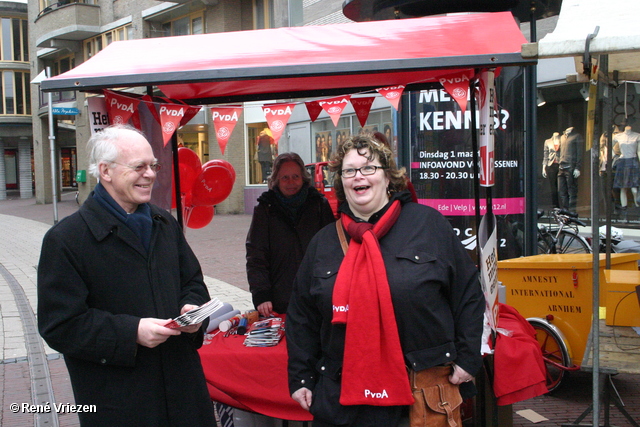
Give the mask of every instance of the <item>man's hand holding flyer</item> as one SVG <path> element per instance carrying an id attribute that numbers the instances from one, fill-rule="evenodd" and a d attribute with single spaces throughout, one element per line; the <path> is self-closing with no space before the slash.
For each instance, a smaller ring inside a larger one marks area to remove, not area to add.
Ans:
<path id="1" fill-rule="evenodd" d="M 173 319 L 166 324 L 165 327 L 173 329 L 177 329 L 182 327 L 200 323 L 210 316 L 215 311 L 223 305 L 216 297 L 206 303 L 183 314 Z"/>

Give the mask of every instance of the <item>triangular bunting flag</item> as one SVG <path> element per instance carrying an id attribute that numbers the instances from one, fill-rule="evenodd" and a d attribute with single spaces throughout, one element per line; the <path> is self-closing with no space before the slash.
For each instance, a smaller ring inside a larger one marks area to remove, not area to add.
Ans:
<path id="1" fill-rule="evenodd" d="M 242 106 L 238 106 L 236 107 L 227 107 L 211 108 L 213 122 L 216 132 L 216 137 L 222 154 L 224 155 L 225 149 L 229 139 L 237 123 L 242 112 Z"/>
<path id="2" fill-rule="evenodd" d="M 188 106 L 187 104 L 184 117 L 182 118 L 180 122 L 180 126 L 183 126 L 187 124 L 190 120 L 194 118 L 196 114 L 200 111 L 202 107 L 200 106 Z"/>
<path id="3" fill-rule="evenodd" d="M 187 104 L 183 101 L 178 99 L 173 99 L 162 97 L 159 98 L 167 103 L 171 103 L 181 105 L 187 107 L 184 112 L 184 115 L 180 121 L 179 126 L 184 126 L 199 112 L 202 107 L 200 106 L 191 106 Z"/>
<path id="4" fill-rule="evenodd" d="M 376 97 L 372 97 L 352 98 L 350 100 L 353 107 L 357 116 L 361 126 L 364 127 L 366 123 L 372 104 Z"/>
<path id="5" fill-rule="evenodd" d="M 137 107 L 140 101 L 141 100 L 135 98 L 124 96 L 112 91 L 104 90 L 103 92 L 105 96 L 110 122 L 112 125 L 121 124 L 127 124 L 132 116 L 137 112 Z"/>
<path id="6" fill-rule="evenodd" d="M 160 104 L 159 113 L 164 145 L 165 147 L 178 128 L 182 119 L 185 117 L 185 112 L 190 107 L 174 104 Z"/>
<path id="7" fill-rule="evenodd" d="M 445 90 L 457 103 L 464 113 L 466 109 L 470 82 L 469 76 L 463 72 L 449 75 L 439 78 L 439 81 Z"/>
<path id="8" fill-rule="evenodd" d="M 333 122 L 334 126 L 338 126 L 339 119 L 344 109 L 348 104 L 350 99 L 350 95 L 341 96 L 332 98 L 318 101 L 319 105 L 328 113 L 331 118 Z"/>
<path id="9" fill-rule="evenodd" d="M 266 120 L 271 131 L 272 131 L 274 142 L 276 144 L 281 136 L 296 104 L 290 103 L 292 104 L 277 104 L 265 105 L 262 107 Z"/>
<path id="10" fill-rule="evenodd" d="M 307 109 L 311 122 L 314 122 L 317 118 L 322 110 L 323 110 L 321 106 L 319 105 L 318 101 L 308 101 L 306 102 L 305 102 Z"/>
<path id="11" fill-rule="evenodd" d="M 150 95 L 144 95 L 141 100 L 145 103 L 152 115 L 159 124 L 161 124 L 160 115 L 159 117 L 158 112 L 156 108 L 155 103 Z"/>
<path id="12" fill-rule="evenodd" d="M 402 94 L 405 88 L 404 84 L 395 86 L 375 89 L 379 93 L 389 101 L 396 110 L 400 109 L 399 108 L 399 103 Z"/>

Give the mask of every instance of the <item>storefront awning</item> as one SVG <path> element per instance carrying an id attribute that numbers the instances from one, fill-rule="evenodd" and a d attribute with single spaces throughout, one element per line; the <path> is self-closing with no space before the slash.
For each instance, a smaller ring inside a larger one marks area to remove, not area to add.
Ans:
<path id="1" fill-rule="evenodd" d="M 584 56 L 589 36 L 595 33 L 598 26 L 597 34 L 588 41 L 588 50 L 591 55 L 609 54 L 609 63 L 608 67 L 610 72 L 617 71 L 619 80 L 636 80 L 640 78 L 640 26 L 637 21 L 640 14 L 640 3 L 627 0 L 564 0 L 561 9 L 556 27 L 553 32 L 549 33 L 538 42 L 537 53 L 538 58 L 577 56 Z M 577 72 L 582 72 L 581 60 L 577 62 Z"/>
<path id="2" fill-rule="evenodd" d="M 343 24 L 218 33 L 114 42 L 93 57 L 68 72 L 43 81 L 41 87 L 43 91 L 76 90 L 89 91 L 109 88 L 158 86 L 166 96 L 193 104 L 218 103 L 284 98 L 293 98 L 351 93 L 396 85 L 412 86 L 436 81 L 441 77 L 456 70 L 533 64 L 535 59 L 523 59 L 520 48 L 526 41 L 510 12 L 498 12 Z"/>

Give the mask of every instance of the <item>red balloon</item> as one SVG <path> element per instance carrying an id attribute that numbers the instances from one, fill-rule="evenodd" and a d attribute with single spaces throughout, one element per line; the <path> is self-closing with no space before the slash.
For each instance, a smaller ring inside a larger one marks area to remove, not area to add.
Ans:
<path id="1" fill-rule="evenodd" d="M 197 229 L 202 228 L 209 224 L 214 216 L 214 210 L 213 206 L 193 206 L 187 209 L 188 213 L 187 214 L 186 224 L 188 228 Z"/>
<path id="2" fill-rule="evenodd" d="M 201 168 L 201 161 L 197 154 L 192 150 L 186 147 L 178 147 L 178 153 L 179 163 L 190 167 L 195 170 Z"/>
<path id="3" fill-rule="evenodd" d="M 231 172 L 233 181 L 235 182 L 236 174 L 235 170 L 232 165 L 228 161 L 221 159 L 214 159 L 205 163 L 202 167 L 204 169 L 209 166 L 214 165 L 219 165 L 224 167 Z"/>
<path id="4" fill-rule="evenodd" d="M 215 205 L 220 203 L 228 197 L 232 190 L 234 180 L 230 171 L 226 168 L 216 164 L 212 164 L 203 169 L 195 181 L 191 190 L 193 206 L 198 206 Z"/>
<path id="5" fill-rule="evenodd" d="M 181 192 L 180 198 L 183 211 L 184 211 L 185 207 L 191 205 L 191 200 L 192 196 L 190 192 L 190 190 L 187 194 L 187 192 Z M 176 195 L 175 190 L 175 182 L 172 182 L 171 201 L 171 209 L 177 209 Z"/>
<path id="6" fill-rule="evenodd" d="M 180 182 L 180 189 L 182 193 L 188 193 L 191 189 L 195 180 L 201 172 L 202 168 L 200 159 L 194 151 L 186 147 L 179 147 L 178 151 Z"/>
<path id="7" fill-rule="evenodd" d="M 183 193 L 188 193 L 191 189 L 195 180 L 201 171 L 202 170 L 195 170 L 188 166 L 179 163 L 180 185 L 180 191 Z"/>

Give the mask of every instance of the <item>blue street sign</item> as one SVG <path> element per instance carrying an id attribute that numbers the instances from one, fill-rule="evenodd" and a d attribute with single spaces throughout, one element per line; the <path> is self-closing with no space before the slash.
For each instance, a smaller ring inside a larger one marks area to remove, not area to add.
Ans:
<path id="1" fill-rule="evenodd" d="M 53 107 L 52 110 L 52 114 L 57 115 L 77 115 L 80 113 L 79 112 L 78 108 L 68 107 Z"/>

